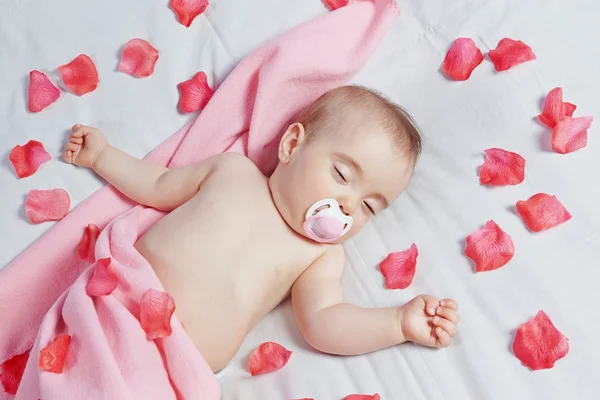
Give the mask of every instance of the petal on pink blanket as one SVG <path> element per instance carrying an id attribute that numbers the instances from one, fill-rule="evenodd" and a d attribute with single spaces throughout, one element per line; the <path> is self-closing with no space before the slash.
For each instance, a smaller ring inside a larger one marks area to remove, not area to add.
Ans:
<path id="1" fill-rule="evenodd" d="M 262 344 L 250 354 L 248 362 L 248 368 L 252 376 L 265 373 L 276 371 L 284 367 L 287 363 L 292 354 L 292 352 L 275 342 L 266 342 Z"/>
<path id="2" fill-rule="evenodd" d="M 327 7 L 332 11 L 337 9 L 348 5 L 349 1 L 350 0 L 323 0 Z"/>
<path id="3" fill-rule="evenodd" d="M 548 369 L 553 367 L 556 361 L 566 356 L 569 350 L 569 343 L 567 337 L 558 330 L 544 311 L 540 310 L 534 318 L 521 325 L 518 329 L 513 342 L 512 346 L 514 354 L 521 362 L 532 370 Z"/>
<path id="4" fill-rule="evenodd" d="M 385 286 L 389 289 L 406 289 L 412 283 L 416 270 L 416 266 L 418 254 L 417 246 L 413 243 L 410 248 L 404 251 L 391 253 L 387 256 L 385 260 L 380 263 L 380 269 L 385 279 Z"/>
<path id="5" fill-rule="evenodd" d="M 58 70 L 66 87 L 73 93 L 80 96 L 93 91 L 97 88 L 99 81 L 98 73 L 95 65 L 92 59 L 88 56 L 84 54 L 79 54 L 74 60 L 67 64 L 58 67 Z"/>
<path id="6" fill-rule="evenodd" d="M 18 389 L 20 383 L 30 354 L 30 349 L 24 353 L 16 355 L 10 359 L 3 362 L 1 366 L 0 381 L 1 382 L 5 392 L 12 395 L 15 395 Z"/>
<path id="7" fill-rule="evenodd" d="M 109 295 L 117 288 L 119 280 L 111 265 L 111 258 L 104 258 L 98 260 L 95 264 L 94 273 L 92 277 L 88 282 L 86 286 L 86 294 L 89 296 L 105 296 Z"/>
<path id="8" fill-rule="evenodd" d="M 214 93 L 212 89 L 209 86 L 207 80 L 207 75 L 201 71 L 196 73 L 192 79 L 179 83 L 178 87 L 180 91 L 180 98 L 178 107 L 180 111 L 186 113 L 198 111 L 204 108 L 212 97 Z"/>
<path id="9" fill-rule="evenodd" d="M 95 262 L 95 247 L 97 239 L 100 233 L 100 229 L 94 224 L 89 224 L 85 229 L 81 239 L 77 247 L 77 253 L 82 260 L 85 260 L 91 263 Z"/>
<path id="10" fill-rule="evenodd" d="M 514 244 L 510 236 L 506 233 L 491 219 L 485 224 L 483 228 L 470 234 L 466 239 L 467 245 L 465 251 L 465 255 L 475 261 L 476 265 L 476 271 L 481 272 L 495 270 L 505 265 L 513 258 L 515 251 Z"/>
<path id="11" fill-rule="evenodd" d="M 551 90 L 548 94 L 545 101 L 543 112 L 538 117 L 539 121 L 553 129 L 559 121 L 564 117 L 567 116 L 571 117 L 576 109 L 576 105 L 562 101 L 563 97 L 563 93 L 562 88 L 558 87 Z"/>
<path id="12" fill-rule="evenodd" d="M 30 71 L 30 78 L 28 92 L 28 108 L 30 112 L 38 113 L 60 98 L 60 91 L 48 78 L 45 74 L 36 70 Z"/>
<path id="13" fill-rule="evenodd" d="M 529 198 L 527 201 L 518 201 L 516 205 L 517 211 L 525 223 L 531 231 L 537 232 L 551 228 L 561 224 L 571 219 L 571 215 L 555 196 L 552 196 L 545 193 L 538 193 Z"/>
<path id="14" fill-rule="evenodd" d="M 380 400 L 380 396 L 377 392 L 373 395 L 357 394 L 352 394 L 348 395 L 343 399 L 346 400 Z"/>
<path id="15" fill-rule="evenodd" d="M 489 51 L 488 55 L 491 61 L 494 63 L 496 71 L 504 71 L 526 62 L 536 60 L 536 56 L 533 51 L 528 45 L 521 41 L 516 41 L 509 38 L 504 38 L 499 43 L 496 49 Z"/>
<path id="16" fill-rule="evenodd" d="M 484 58 L 482 53 L 471 38 L 459 38 L 456 39 L 446 55 L 441 68 L 443 73 L 453 80 L 462 81 L 469 79 L 474 69 L 481 64 Z"/>
<path id="17" fill-rule="evenodd" d="M 155 48 L 146 40 L 135 38 L 137 39 L 131 39 L 125 46 L 123 50 L 121 61 L 118 67 L 119 71 L 124 72 L 137 77 L 149 77 L 154 71 L 155 65 L 159 57 L 159 51 Z"/>
<path id="18" fill-rule="evenodd" d="M 589 116 L 576 118 L 567 117 L 562 118 L 555 126 L 552 133 L 552 149 L 561 154 L 566 154 L 580 149 L 586 147 L 587 143 L 587 131 L 590 127 L 593 121 L 593 117 Z"/>
<path id="19" fill-rule="evenodd" d="M 197 16 L 201 14 L 205 11 L 209 4 L 208 0 L 170 0 L 170 5 L 176 15 L 179 22 L 184 26 L 189 27 L 193 21 Z"/>
<path id="20" fill-rule="evenodd" d="M 175 304 L 171 294 L 153 289 L 148 289 L 141 298 L 140 305 L 140 322 L 143 329 L 146 333 L 147 339 L 152 340 L 168 336 L 172 334 L 171 322 L 171 318 L 175 310 Z"/>
<path id="21" fill-rule="evenodd" d="M 60 220 L 66 216 L 69 210 L 70 204 L 70 198 L 67 192 L 62 189 L 55 189 L 53 190 L 30 190 L 25 205 L 26 215 L 32 223 L 37 224 L 48 221 L 55 221 Z"/>
<path id="22" fill-rule="evenodd" d="M 17 175 L 20 179 L 33 175 L 39 168 L 43 164 L 51 159 L 50 155 L 39 141 L 31 140 L 23 146 L 19 145 L 15 146 L 9 155 L 9 159 L 15 170 Z"/>
<path id="23" fill-rule="evenodd" d="M 67 334 L 63 334 L 57 336 L 50 344 L 40 351 L 40 354 L 38 362 L 38 366 L 40 370 L 60 374 L 63 372 L 66 358 L 71 340 L 71 336 Z"/>
<path id="24" fill-rule="evenodd" d="M 498 148 L 485 149 L 486 157 L 484 163 L 479 171 L 480 183 L 486 185 L 516 185 L 522 183 L 524 179 L 524 173 L 526 160 L 518 154 Z"/>

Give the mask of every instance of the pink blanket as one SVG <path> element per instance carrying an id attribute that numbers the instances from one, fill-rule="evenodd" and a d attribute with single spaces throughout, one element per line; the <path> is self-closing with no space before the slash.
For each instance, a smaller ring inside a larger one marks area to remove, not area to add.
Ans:
<path id="1" fill-rule="evenodd" d="M 165 214 L 133 203 L 108 186 L 91 196 L 3 270 L 0 274 L 0 363 L 31 349 L 30 355 L 16 399 L 74 399 L 93 398 L 122 399 L 219 399 L 219 384 L 175 317 L 170 321 L 174 332 L 165 339 L 147 340 L 139 322 L 139 299 L 148 288 L 163 289 L 148 263 L 133 247 L 137 238 Z M 147 160 L 171 167 L 178 167 L 198 162 L 212 155 L 228 151 L 243 152 L 268 175 L 276 165 L 276 146 L 283 127 L 300 111 L 326 91 L 349 81 L 368 59 L 397 15 L 395 0 L 368 0 L 358 2 L 305 23 L 259 49 L 244 59 L 223 83 L 197 119 L 177 133 L 147 156 Z M 111 295 L 93 298 L 86 295 L 85 286 L 94 272 L 89 263 L 81 261 L 74 250 L 87 224 L 96 224 L 103 230 L 96 244 L 96 259 L 112 257 L 114 270 L 119 276 L 119 286 Z M 72 336 L 64 372 L 60 374 L 40 371 L 38 367 L 39 351 L 64 332 Z M 0 400 L 13 397 L 0 390 Z"/>

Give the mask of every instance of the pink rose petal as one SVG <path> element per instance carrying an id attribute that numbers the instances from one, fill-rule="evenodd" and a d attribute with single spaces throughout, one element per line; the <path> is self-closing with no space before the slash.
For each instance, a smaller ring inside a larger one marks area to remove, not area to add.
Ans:
<path id="1" fill-rule="evenodd" d="M 413 243 L 409 249 L 401 252 L 390 253 L 385 260 L 380 263 L 380 269 L 385 279 L 385 284 L 388 289 L 406 289 L 412 283 L 416 270 L 416 266 L 418 254 L 417 246 Z"/>
<path id="2" fill-rule="evenodd" d="M 60 90 L 55 85 L 51 83 L 47 76 L 43 73 L 36 70 L 30 71 L 30 79 L 28 91 L 28 108 L 30 112 L 36 113 L 41 111 L 60 98 Z"/>
<path id="3" fill-rule="evenodd" d="M 481 64 L 484 58 L 482 53 L 471 38 L 460 38 L 456 39 L 446 55 L 441 68 L 442 72 L 451 79 L 459 81 L 464 81 L 469 79 L 474 69 Z"/>
<path id="4" fill-rule="evenodd" d="M 50 154 L 46 151 L 41 143 L 31 139 L 28 143 L 22 146 L 18 145 L 14 147 L 9 156 L 9 159 L 15 170 L 17 175 L 20 179 L 31 176 L 36 172 L 42 164 L 50 160 L 51 158 Z"/>
<path id="5" fill-rule="evenodd" d="M 121 61 L 118 67 L 119 71 L 124 72 L 137 77 L 147 77 L 153 74 L 156 63 L 159 57 L 159 51 L 151 45 L 148 41 L 141 39 L 132 39 L 124 47 Z"/>
<path id="6" fill-rule="evenodd" d="M 180 98 L 178 107 L 180 111 L 186 113 L 198 111 L 204 108 L 212 97 L 214 93 L 212 89 L 209 87 L 206 74 L 203 71 L 196 73 L 192 79 L 179 83 L 178 87 L 180 91 Z"/>
<path id="7" fill-rule="evenodd" d="M 491 61 L 494 63 L 496 71 L 504 71 L 526 62 L 536 60 L 536 56 L 530 47 L 522 41 L 518 41 L 508 38 L 504 38 L 499 43 L 496 49 L 489 51 L 488 55 Z"/>
<path id="8" fill-rule="evenodd" d="M 69 211 L 70 203 L 70 198 L 67 192 L 62 189 L 55 189 L 53 190 L 30 190 L 26 201 L 25 206 L 27 216 L 32 223 L 37 224 L 47 221 L 59 220 L 65 217 Z"/>
<path id="9" fill-rule="evenodd" d="M 176 15 L 179 22 L 186 27 L 190 27 L 194 19 L 205 11 L 209 4 L 208 0 L 170 0 L 170 5 Z"/>

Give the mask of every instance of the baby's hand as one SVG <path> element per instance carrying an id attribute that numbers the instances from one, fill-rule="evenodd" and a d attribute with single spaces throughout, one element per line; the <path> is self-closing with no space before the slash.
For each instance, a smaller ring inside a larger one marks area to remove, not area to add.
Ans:
<path id="1" fill-rule="evenodd" d="M 102 133 L 98 130 L 91 127 L 80 125 L 74 125 L 69 139 L 65 145 L 65 150 L 63 154 L 64 161 L 80 166 L 89 168 L 93 168 L 98 157 L 102 151 L 106 148 L 108 144 Z"/>
<path id="2" fill-rule="evenodd" d="M 400 321 L 400 325 L 405 339 L 427 346 L 440 348 L 449 346 L 456 333 L 456 326 L 460 320 L 457 303 L 451 299 L 445 299 L 438 301 L 435 297 L 428 295 L 419 295 L 400 308 L 398 314 Z"/>

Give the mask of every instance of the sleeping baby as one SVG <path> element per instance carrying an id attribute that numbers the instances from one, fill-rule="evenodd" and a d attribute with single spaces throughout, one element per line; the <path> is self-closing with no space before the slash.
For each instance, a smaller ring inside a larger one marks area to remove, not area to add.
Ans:
<path id="1" fill-rule="evenodd" d="M 318 351 L 340 355 L 353 355 L 371 352 L 410 341 L 433 347 L 447 347 L 454 336 L 459 318 L 456 302 L 450 299 L 439 300 L 429 295 L 419 295 L 401 307 L 363 308 L 344 302 L 340 280 L 345 264 L 342 242 L 353 237 L 375 215 L 383 211 L 407 187 L 421 149 L 421 138 L 413 120 L 404 110 L 376 93 L 362 87 L 344 86 L 327 92 L 305 110 L 284 132 L 278 147 L 279 164 L 269 179 L 244 155 L 230 153 L 220 154 L 186 167 L 171 169 L 135 158 L 109 145 L 101 132 L 93 127 L 75 125 L 65 147 L 64 160 L 93 170 L 134 201 L 169 213 L 138 239 L 135 247 L 150 263 L 164 287 L 173 297 L 177 306 L 176 315 L 198 349 L 214 372 L 222 369 L 234 356 L 245 337 L 262 318 L 290 295 L 296 319 L 306 341 Z"/>

